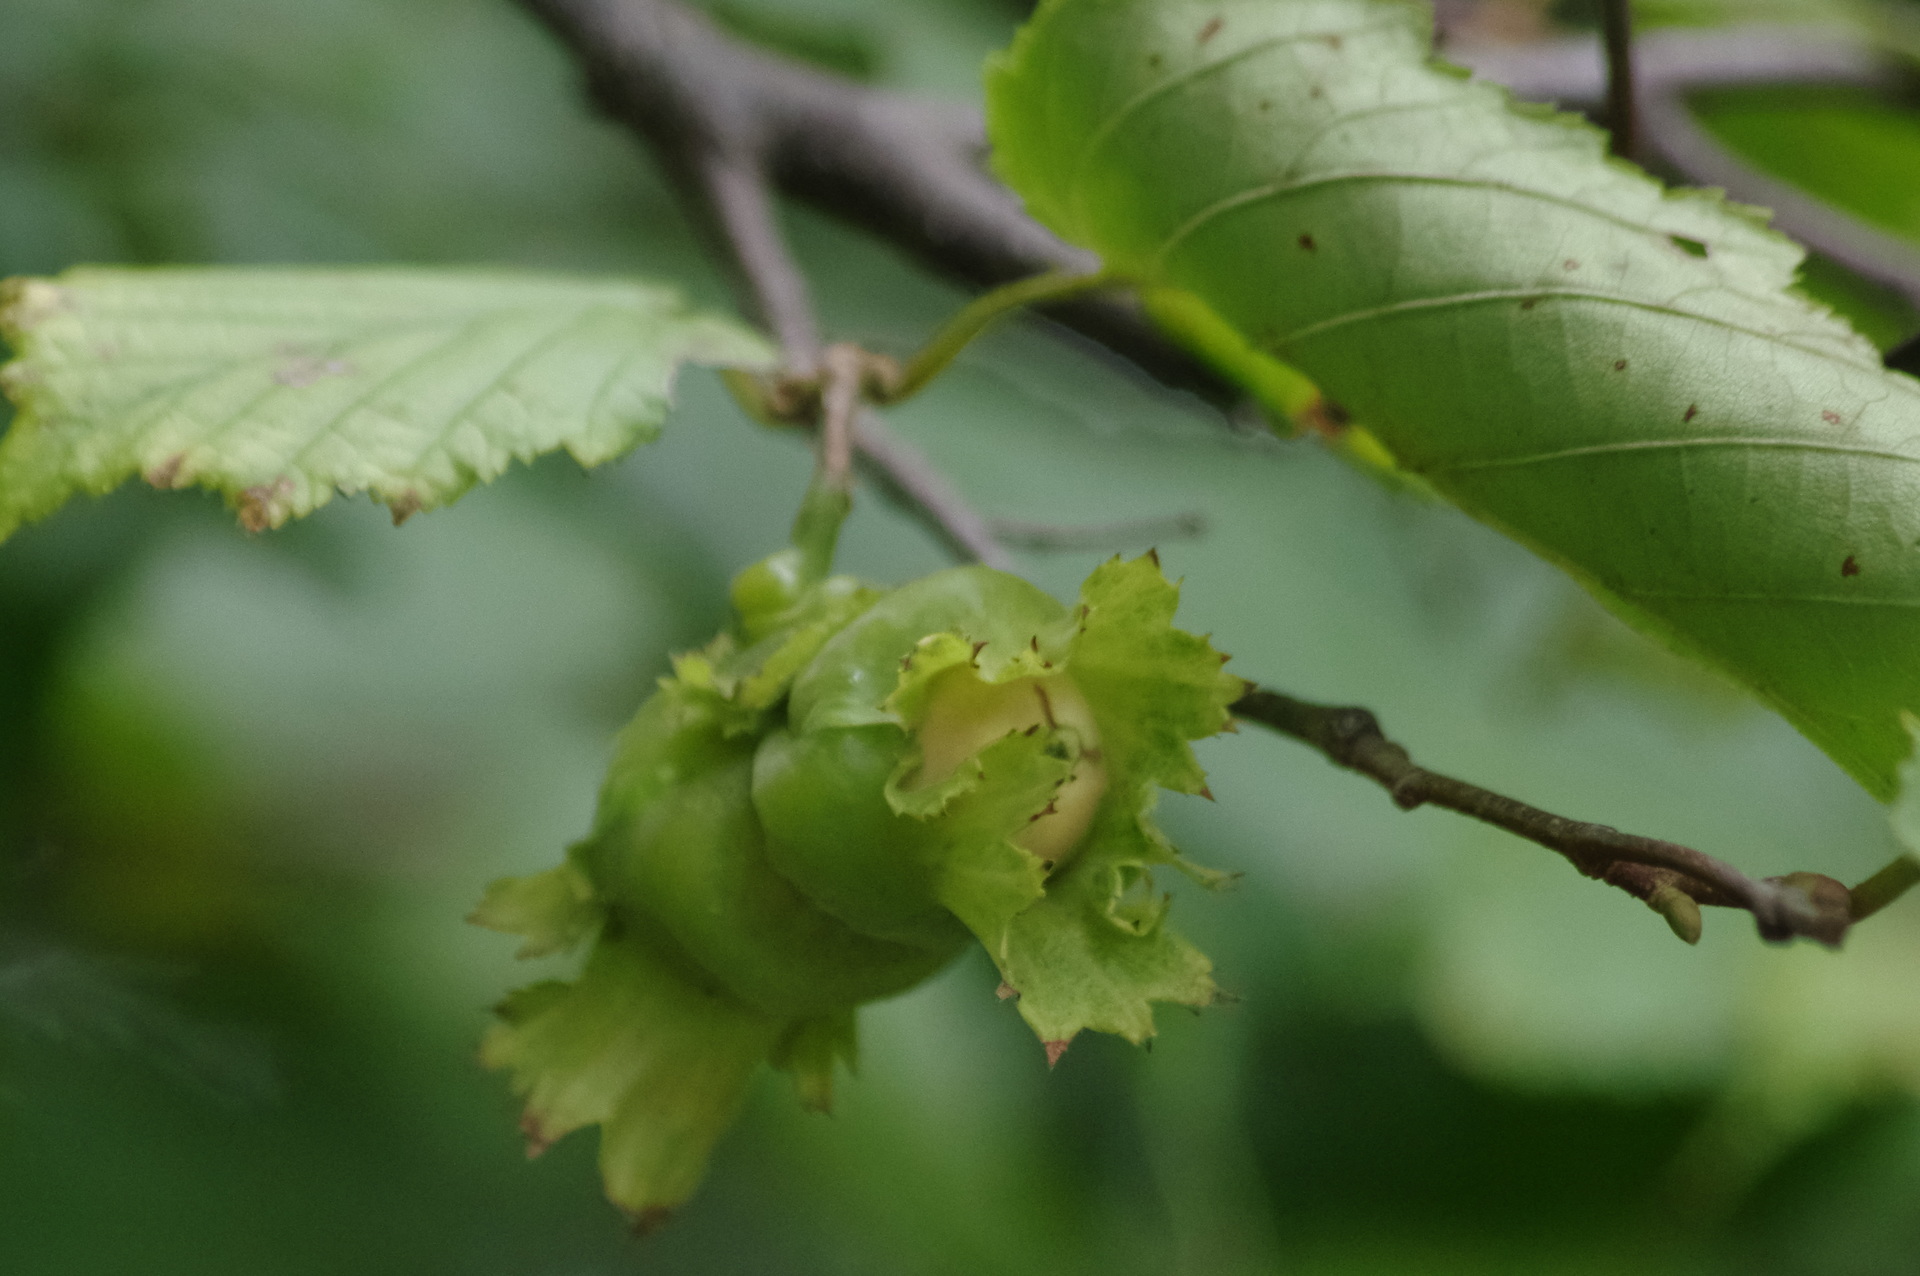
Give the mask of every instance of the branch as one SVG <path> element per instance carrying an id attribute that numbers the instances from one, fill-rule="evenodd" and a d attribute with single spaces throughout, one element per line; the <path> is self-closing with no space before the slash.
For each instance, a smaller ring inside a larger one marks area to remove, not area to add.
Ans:
<path id="1" fill-rule="evenodd" d="M 885 494 L 917 517 L 958 555 L 1003 570 L 1012 570 L 1014 565 L 986 522 L 919 449 L 888 431 L 871 412 L 860 412 L 853 417 L 852 432 L 859 458 Z"/>
<path id="2" fill-rule="evenodd" d="M 1845 84 L 1885 91 L 1901 86 L 1897 65 L 1864 42 L 1816 28 L 1753 26 L 1705 30 L 1666 30 L 1643 34 L 1634 44 L 1635 92 L 1639 149 L 1694 183 L 1724 187 L 1733 198 L 1771 208 L 1775 225 L 1810 248 L 1920 304 L 1920 249 L 1784 182 L 1761 173 L 1730 152 L 1699 125 L 1685 103 L 1689 94 L 1705 89 L 1790 83 Z M 1549 101 L 1598 116 L 1608 98 L 1609 77 L 1598 37 L 1566 37 L 1524 45 L 1448 44 L 1445 55 L 1485 78 L 1507 85 L 1521 99 Z"/>
<path id="3" fill-rule="evenodd" d="M 1049 264 L 1088 270 L 1088 260 L 1025 221 L 1012 197 L 975 170 L 971 192 L 955 188 L 961 154 L 979 129 L 970 116 L 881 95 L 740 47 L 720 34 L 706 18 L 663 0 L 522 0 L 580 56 L 594 100 L 642 134 L 694 208 L 697 222 L 715 238 L 716 255 L 733 269 L 748 309 L 783 349 L 785 373 L 770 390 L 731 379 L 728 385 L 762 418 L 809 422 L 817 428 L 820 477 L 827 490 L 845 494 L 855 455 L 887 494 L 962 556 L 1002 567 L 1009 563 L 985 522 L 917 450 L 894 438 L 859 405 L 874 387 L 875 360 L 852 345 L 823 348 L 807 284 L 779 227 L 772 189 L 775 178 L 808 174 L 818 164 L 807 157 L 852 148 L 842 163 L 862 149 L 861 133 L 892 130 L 895 112 L 906 111 L 914 145 L 899 155 L 903 188 L 924 201 L 955 200 Z"/>
<path id="4" fill-rule="evenodd" d="M 995 538 L 1002 543 L 1041 552 L 1104 551 L 1123 546 L 1201 537 L 1209 530 L 1206 518 L 1196 511 L 1169 516 L 1138 518 L 1075 526 L 1015 519 L 993 519 L 989 525 Z"/>
<path id="5" fill-rule="evenodd" d="M 1603 0 L 1602 9 L 1607 75 L 1606 118 L 1610 133 L 1610 150 L 1617 156 L 1632 159 L 1637 153 L 1631 0 Z"/>
<path id="6" fill-rule="evenodd" d="M 903 249 L 943 275 L 990 287 L 1054 270 L 1086 275 L 1099 266 L 1092 254 L 1065 244 L 1026 215 L 1018 199 L 984 170 L 985 130 L 978 111 L 858 84 L 752 48 L 725 35 L 709 19 L 669 0 L 519 0 L 560 38 L 586 72 L 590 93 L 601 108 L 642 135 L 676 174 L 685 172 L 685 151 L 709 148 L 752 158 L 782 189 Z M 1242 392 L 1161 335 L 1130 298 L 1087 298 L 1047 308 L 1052 317 L 1139 365 L 1158 380 L 1226 408 L 1242 399 Z"/>
<path id="7" fill-rule="evenodd" d="M 1778 943 L 1801 935 L 1837 947 L 1853 922 L 1881 908 L 1920 879 L 1920 866 L 1905 856 L 1852 891 L 1830 877 L 1805 872 L 1759 881 L 1700 851 L 1674 843 L 1619 832 L 1608 826 L 1569 819 L 1418 766 L 1401 746 L 1386 737 L 1373 713 L 1363 708 L 1322 706 L 1256 687 L 1231 706 L 1234 714 L 1310 744 L 1339 766 L 1359 772 L 1380 784 L 1403 810 L 1430 804 L 1471 816 L 1561 853 L 1582 874 L 1618 887 L 1660 911 L 1684 940 L 1696 942 L 1701 928 L 1697 904 L 1739 908 L 1752 913 L 1762 938 Z"/>

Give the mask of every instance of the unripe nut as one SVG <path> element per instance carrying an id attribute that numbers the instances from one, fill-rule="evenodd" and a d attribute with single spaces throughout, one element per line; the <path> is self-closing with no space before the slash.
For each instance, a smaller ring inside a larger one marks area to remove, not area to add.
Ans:
<path id="1" fill-rule="evenodd" d="M 921 750 L 920 771 L 904 789 L 922 788 L 946 780 L 966 760 L 1004 737 L 1043 729 L 1072 731 L 1079 745 L 1077 765 L 1049 802 L 1013 840 L 1054 869 L 1066 861 L 1086 837 L 1107 787 L 1098 726 L 1084 695 L 1068 674 L 987 684 L 969 667 L 957 667 L 939 674 L 928 696 L 917 735 Z"/>

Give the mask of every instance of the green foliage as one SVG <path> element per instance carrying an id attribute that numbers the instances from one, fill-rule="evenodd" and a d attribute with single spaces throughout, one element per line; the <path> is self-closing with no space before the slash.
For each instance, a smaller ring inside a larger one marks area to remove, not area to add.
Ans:
<path id="1" fill-rule="evenodd" d="M 1736 677 L 1786 716 L 1878 797 L 1890 797 L 1907 742 L 1898 714 L 1920 701 L 1920 384 L 1881 369 L 1874 347 L 1791 289 L 1800 252 L 1749 214 L 1702 192 L 1667 192 L 1634 168 L 1606 159 L 1600 134 L 1571 118 L 1512 105 L 1501 90 L 1429 61 L 1424 7 L 1387 0 L 1051 0 L 989 74 L 989 109 L 998 165 L 1038 218 L 1147 286 L 1186 288 L 1264 352 L 1299 367 L 1376 433 L 1399 463 L 1454 501 L 1564 567 L 1632 623 Z"/>
<path id="2" fill-rule="evenodd" d="M 276 537 L 243 540 L 201 503 L 130 491 L 21 535 L 0 554 L 0 902 L 17 943 L 53 939 L 128 956 L 112 973 L 164 1012 L 253 1046 L 267 1100 L 135 1031 L 112 1045 L 8 1016 L 30 993 L 30 961 L 0 953 L 0 1267 L 11 1273 L 473 1273 L 777 1270 L 799 1273 L 1534 1272 L 1905 1276 L 1920 1236 L 1916 924 L 1910 904 L 1863 925 L 1844 954 L 1764 947 L 1729 925 L 1686 954 L 1636 909 L 1499 834 L 1439 815 L 1405 816 L 1304 749 L 1252 735 L 1200 746 L 1219 804 L 1170 798 L 1160 814 L 1176 840 L 1248 873 L 1239 895 L 1180 917 L 1241 1003 L 1222 1013 L 1165 1015 L 1151 1056 L 1094 1040 L 1049 1076 L 980 954 L 915 993 L 861 1011 L 861 1078 L 820 1121 L 765 1076 L 696 1210 L 641 1246 L 595 1198 L 592 1140 L 569 1139 L 530 1169 L 514 1145 L 498 1079 L 471 1066 L 481 1009 L 512 982 L 511 943 L 449 923 L 492 875 L 533 872 L 585 824 L 608 741 L 663 653 L 713 632 L 725 573 L 781 536 L 806 465 L 795 437 L 755 430 L 699 375 L 660 445 L 585 478 L 564 461 L 525 469 L 396 538 L 363 502 L 341 502 Z M 1125 511 L 1205 511 L 1208 536 L 1162 547 L 1190 627 L 1226 636 L 1242 666 L 1320 698 L 1368 700 L 1424 757 L 1572 813 L 1681 838 L 1768 872 L 1815 865 L 1852 881 L 1887 858 L 1885 814 L 1787 729 L 1633 636 L 1537 561 L 1445 509 L 1396 499 L 1308 444 L 1231 438 L 1192 404 L 1147 394 L 1084 351 L 1025 324 L 982 343 L 893 421 L 990 513 L 1091 525 Z M 48 273 L 80 260 L 466 260 L 644 273 L 720 293 L 665 192 L 622 136 L 578 106 L 577 79 L 535 26 L 498 1 L 28 0 L 0 8 L 0 271 Z M 756 7 L 865 27 L 888 83 L 963 96 L 1020 7 L 1001 0 L 758 0 Z M 908 340 L 966 300 L 872 242 L 794 209 L 789 223 L 832 329 Z M 906 579 L 943 565 L 942 552 L 881 501 L 861 500 L 844 561 L 869 579 Z M 1094 562 L 1077 553 L 1027 560 L 1022 571 L 1064 599 Z M 840 1039 L 827 1032 L 774 1046 L 770 1058 L 812 1070 Z M 92 992 L 70 980 L 45 989 L 72 1021 Z M 184 759 L 153 768 L 132 738 Z"/>
<path id="3" fill-rule="evenodd" d="M 763 340 L 734 321 L 688 310 L 675 290 L 654 285 L 504 272 L 412 270 L 140 270 L 89 268 L 48 280 L 15 280 L 0 307 L 0 329 L 19 354 L 1 375 L 20 412 L 0 447 L 0 540 L 81 492 L 103 494 L 138 474 L 156 488 L 204 487 L 222 493 L 250 531 L 278 527 L 344 493 L 366 492 L 391 507 L 396 520 L 449 502 L 518 461 L 563 448 L 585 467 L 602 463 L 653 437 L 666 412 L 674 374 L 682 363 L 758 364 L 770 358 Z"/>

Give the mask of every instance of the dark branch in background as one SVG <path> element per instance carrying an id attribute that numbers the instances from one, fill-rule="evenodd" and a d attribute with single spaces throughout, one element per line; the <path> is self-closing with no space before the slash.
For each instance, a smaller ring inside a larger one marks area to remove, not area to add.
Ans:
<path id="1" fill-rule="evenodd" d="M 746 46 L 723 33 L 708 19 L 668 0 L 519 0 L 561 39 L 585 70 L 591 94 L 603 110 L 644 136 L 675 174 L 685 171 L 688 155 L 712 152 L 741 157 L 789 193 L 907 251 L 941 274 L 977 285 L 997 285 L 1049 271 L 1091 272 L 1098 264 L 1092 255 L 1064 243 L 1026 216 L 1018 199 L 984 170 L 985 130 L 977 111 L 859 84 Z M 1241 394 L 1164 337 L 1128 301 L 1090 298 L 1048 307 L 1048 314 L 1140 366 L 1158 380 L 1224 407 Z M 771 321 L 772 308 L 758 300 L 755 311 Z"/>
<path id="2" fill-rule="evenodd" d="M 1920 248 L 1757 170 L 1723 146 L 1697 122 L 1685 103 L 1689 94 L 1708 89 L 1781 84 L 1844 84 L 1888 93 L 1904 87 L 1903 70 L 1865 43 L 1812 28 L 1754 26 L 1715 30 L 1670 30 L 1645 33 L 1635 42 L 1634 63 L 1640 156 L 1666 165 L 1691 183 L 1724 187 L 1733 198 L 1773 209 L 1775 225 L 1817 252 L 1920 305 Z M 1599 38 L 1571 37 L 1521 45 L 1447 45 L 1444 56 L 1510 88 L 1523 100 L 1548 101 L 1597 115 L 1607 98 L 1608 78 Z"/>
<path id="3" fill-rule="evenodd" d="M 1173 540 L 1196 538 L 1205 535 L 1208 527 L 1205 517 L 1196 511 L 1164 517 L 1153 517 L 1074 526 L 1013 519 L 994 519 L 990 524 L 994 536 L 1002 543 L 1038 551 L 1110 551 L 1122 546 L 1164 544 Z"/>
<path id="4" fill-rule="evenodd" d="M 902 505 L 931 514 L 930 526 L 941 540 L 960 557 L 1008 571 L 1014 566 L 985 519 L 972 509 L 958 491 L 916 447 L 888 431 L 871 412 L 862 412 L 854 417 L 854 439 L 862 460 L 877 483 Z"/>
<path id="5" fill-rule="evenodd" d="M 1007 561 L 984 521 L 918 451 L 894 438 L 859 405 L 868 371 L 860 350 L 838 345 L 823 350 L 806 280 L 787 247 L 774 202 L 774 180 L 809 167 L 795 158 L 813 148 L 864 153 L 864 141 L 848 132 L 863 124 L 868 131 L 904 109 L 920 122 L 918 159 L 948 158 L 903 171 L 921 198 L 956 194 L 941 183 L 959 163 L 961 122 L 950 112 L 900 98 L 878 105 L 867 91 L 744 48 L 723 37 L 704 17 L 660 0 L 522 0 L 580 56 L 594 99 L 645 137 L 694 211 L 696 223 L 715 239 L 716 256 L 731 267 L 748 310 L 780 343 L 786 370 L 766 404 L 784 419 L 812 423 L 819 430 L 822 473 L 838 487 L 855 459 L 888 496 L 904 506 L 961 556 L 1004 566 Z M 974 204 L 1003 224 L 1019 214 L 1011 195 L 996 187 L 1001 209 Z M 1085 272 L 1090 268 L 1083 256 L 1052 241 L 1060 262 Z M 1046 247 L 1044 232 L 1030 224 L 1018 229 L 1036 252 Z"/>
<path id="6" fill-rule="evenodd" d="M 1254 689 L 1232 706 L 1233 713 L 1309 744 L 1337 764 L 1379 782 L 1403 810 L 1431 804 L 1474 817 L 1560 853 L 1584 875 L 1618 887 L 1655 908 L 1684 940 L 1696 942 L 1700 931 L 1699 904 L 1739 908 L 1752 913 L 1762 937 L 1775 942 L 1803 936 L 1837 947 L 1853 922 L 1882 907 L 1920 879 L 1920 867 L 1905 856 L 1851 892 L 1835 879 L 1803 872 L 1759 881 L 1700 851 L 1677 844 L 1624 833 L 1604 825 L 1571 820 L 1418 766 L 1403 747 L 1386 738 L 1375 716 L 1364 708 L 1317 705 L 1264 689 Z"/>
<path id="7" fill-rule="evenodd" d="M 1634 54 L 1630 0 L 1602 0 L 1603 33 L 1607 72 L 1606 122 L 1610 132 L 1610 146 L 1613 154 L 1630 159 L 1637 158 L 1636 115 L 1633 64 Z"/>
<path id="8" fill-rule="evenodd" d="M 698 194 L 705 216 L 696 221 L 713 229 L 726 251 L 715 255 L 734 264 L 750 313 L 773 335 L 783 351 L 789 372 L 804 376 L 818 370 L 821 356 L 820 340 L 807 282 L 786 249 L 771 191 L 753 156 L 722 151 L 685 157 L 690 180 L 679 183 L 680 189 Z"/>

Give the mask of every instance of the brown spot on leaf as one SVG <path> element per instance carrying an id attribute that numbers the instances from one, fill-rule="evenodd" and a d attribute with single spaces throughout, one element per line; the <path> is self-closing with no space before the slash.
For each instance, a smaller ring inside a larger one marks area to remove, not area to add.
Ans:
<path id="1" fill-rule="evenodd" d="M 1149 548 L 1146 552 L 1146 556 L 1158 570 L 1161 566 L 1161 561 L 1156 548 Z"/>
<path id="2" fill-rule="evenodd" d="M 1844 560 L 1841 566 L 1840 572 L 1843 577 L 1849 578 L 1860 574 L 1861 569 L 1854 555 L 1848 555 Z"/>
<path id="3" fill-rule="evenodd" d="M 1011 984 L 1003 980 L 999 984 L 995 991 L 996 997 L 1003 1001 L 1018 998 L 1019 993 Z"/>
<path id="4" fill-rule="evenodd" d="M 1198 791 L 1198 795 L 1210 801 L 1216 801 L 1215 797 L 1211 792 L 1210 787 L 1205 785 Z"/>
<path id="5" fill-rule="evenodd" d="M 351 363 L 341 359 L 323 359 L 308 355 L 296 355 L 291 357 L 274 371 L 273 378 L 279 384 L 293 388 L 305 388 L 327 377 L 351 375 L 356 370 Z"/>
<path id="6" fill-rule="evenodd" d="M 179 452 L 170 456 L 159 464 L 146 471 L 143 477 L 150 486 L 162 490 L 172 490 L 186 485 L 188 478 L 182 474 L 186 459 L 186 452 Z"/>
<path id="7" fill-rule="evenodd" d="M 1612 364 L 1614 372 L 1623 371 L 1627 368 L 1628 364 L 1627 359 L 1618 359 Z"/>
<path id="8" fill-rule="evenodd" d="M 981 652 L 990 644 L 984 640 L 973 643 L 971 648 L 970 661 L 976 662 Z"/>
<path id="9" fill-rule="evenodd" d="M 1205 45 L 1218 33 L 1223 25 L 1223 18 L 1216 16 L 1208 21 L 1199 31 L 1197 41 L 1200 45 Z"/>
<path id="10" fill-rule="evenodd" d="M 1561 264 L 1564 271 L 1570 272 L 1578 269 L 1580 264 L 1578 260 L 1571 258 L 1566 258 Z"/>
<path id="11" fill-rule="evenodd" d="M 1301 248 L 1309 252 L 1316 251 L 1317 246 L 1313 237 L 1310 233 L 1302 233 L 1298 238 L 1298 243 Z"/>
<path id="12" fill-rule="evenodd" d="M 1317 395 L 1312 401 L 1298 413 L 1297 419 L 1300 425 L 1328 438 L 1338 438 L 1351 420 L 1350 414 L 1339 404 L 1321 395 Z"/>
<path id="13" fill-rule="evenodd" d="M 423 509 L 423 500 L 418 492 L 410 490 L 389 503 L 393 525 L 397 527 L 401 526 L 411 517 Z"/>
<path id="14" fill-rule="evenodd" d="M 1329 34 L 1326 38 L 1326 42 L 1329 48 L 1335 51 L 1340 51 L 1343 47 L 1343 38 L 1338 34 Z"/>
<path id="15" fill-rule="evenodd" d="M 671 1221 L 674 1211 L 669 1206 L 650 1206 L 629 1215 L 631 1231 L 636 1238 L 644 1238 L 654 1233 Z"/>
<path id="16" fill-rule="evenodd" d="M 1029 823 L 1037 822 L 1041 818 L 1058 813 L 1057 804 L 1054 799 L 1050 799 L 1047 806 L 1029 817 Z"/>
<path id="17" fill-rule="evenodd" d="M 527 1112 L 521 1118 L 519 1127 L 525 1139 L 527 1159 L 535 1159 L 551 1146 L 553 1141 L 546 1133 L 533 1113 Z"/>
<path id="18" fill-rule="evenodd" d="M 1147 66 L 1152 69 L 1157 69 L 1161 67 L 1164 59 L 1160 53 L 1153 53 L 1148 55 L 1146 62 Z"/>
<path id="19" fill-rule="evenodd" d="M 1272 103 L 1270 99 L 1261 99 L 1257 105 L 1258 109 L 1263 112 L 1269 112 L 1272 108 Z M 1318 87 L 1316 84 L 1310 91 L 1310 96 L 1319 96 Z"/>
<path id="20" fill-rule="evenodd" d="M 1063 1039 L 1043 1042 L 1049 1068 L 1055 1067 L 1070 1045 L 1070 1039 Z"/>
<path id="21" fill-rule="evenodd" d="M 287 501 L 293 491 L 293 483 L 290 478 L 283 476 L 270 483 L 248 487 L 242 491 L 235 506 L 240 525 L 251 534 L 278 527 L 285 521 L 289 513 Z"/>
<path id="22" fill-rule="evenodd" d="M 1520 303 L 1519 309 L 1523 311 L 1532 311 L 1538 304 L 1538 298 L 1528 298 Z"/>
<path id="23" fill-rule="evenodd" d="M 1821 414 L 1823 420 L 1829 424 L 1837 426 L 1842 425 L 1843 421 L 1840 415 L 1831 410 L 1823 410 Z"/>
<path id="24" fill-rule="evenodd" d="M 1040 648 L 1037 635 L 1033 635 L 1030 640 L 1030 645 L 1031 649 L 1035 654 L 1039 654 Z"/>
<path id="25" fill-rule="evenodd" d="M 1698 404 L 1690 404 L 1683 415 L 1683 423 L 1691 422 L 1697 415 L 1699 410 Z"/>
<path id="26" fill-rule="evenodd" d="M 8 325 L 23 333 L 63 313 L 78 310 L 77 304 L 67 290 L 46 280 L 28 278 L 14 281 L 0 288 L 0 311 Z"/>

